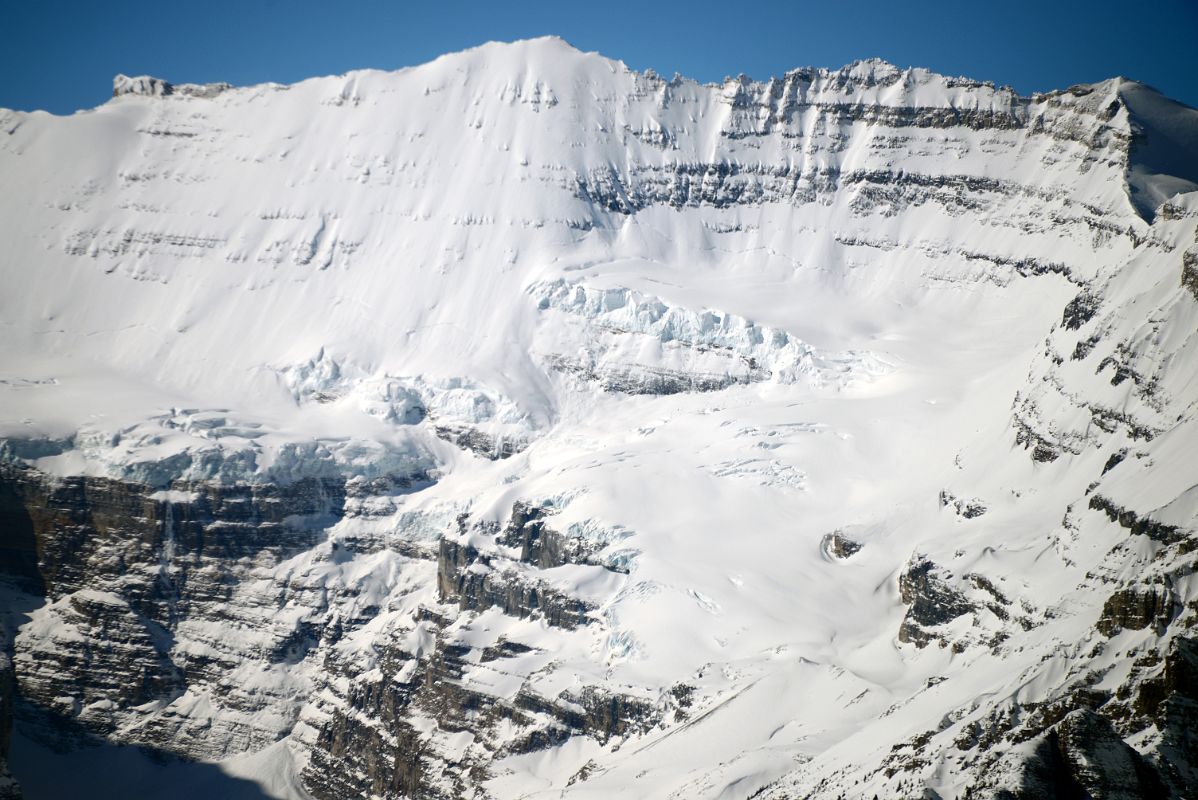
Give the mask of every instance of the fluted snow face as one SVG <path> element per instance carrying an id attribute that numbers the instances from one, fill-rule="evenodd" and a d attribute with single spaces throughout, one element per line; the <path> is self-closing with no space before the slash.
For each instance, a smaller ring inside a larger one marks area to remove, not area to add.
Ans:
<path id="1" fill-rule="evenodd" d="M 98 734 L 213 759 L 261 752 L 230 767 L 289 795 L 599 796 L 850 795 L 1031 788 L 1030 748 L 1063 716 L 1020 712 L 1071 704 L 1098 685 L 1120 736 L 1150 758 L 1171 748 L 1178 725 L 1128 704 L 1193 635 L 1195 586 L 1185 572 L 1198 504 L 1192 472 L 1198 297 L 1198 114 L 1121 79 L 1027 99 L 993 86 L 875 62 L 713 85 L 662 79 L 550 39 L 480 48 L 397 73 L 361 72 L 278 87 L 173 86 L 152 78 L 117 78 L 113 101 L 68 118 L 0 111 L 0 209 L 6 251 L 0 262 L 0 456 L 24 503 L 59 509 L 37 518 L 48 599 L 16 636 L 16 682 L 28 696 Z M 110 631 L 148 677 L 130 697 L 110 663 L 89 654 Z M 1084 755 L 1075 731 L 1107 730 L 1076 718 L 1060 735 Z M 1186 765 L 1161 779 L 1184 787 Z"/>

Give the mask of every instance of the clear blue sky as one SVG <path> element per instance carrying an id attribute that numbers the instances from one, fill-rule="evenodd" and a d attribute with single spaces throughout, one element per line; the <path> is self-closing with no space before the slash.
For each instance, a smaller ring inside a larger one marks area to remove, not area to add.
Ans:
<path id="1" fill-rule="evenodd" d="M 1017 0 L 841 1 L 754 2 L 750 0 L 543 2 L 476 2 L 472 0 L 211 0 L 207 2 L 164 0 L 0 0 L 0 107 L 68 112 L 105 102 L 115 73 L 151 74 L 176 82 L 228 81 L 240 85 L 267 81 L 288 82 L 361 68 L 395 69 L 488 41 L 558 34 L 582 50 L 596 50 L 636 68 L 712 81 L 740 73 L 763 79 L 798 66 L 840 66 L 855 59 L 878 56 L 902 66 L 925 66 L 937 71 L 1007 84 L 1024 93 L 1095 81 L 1120 74 L 1140 80 L 1191 106 L 1198 106 L 1198 0 Z"/>

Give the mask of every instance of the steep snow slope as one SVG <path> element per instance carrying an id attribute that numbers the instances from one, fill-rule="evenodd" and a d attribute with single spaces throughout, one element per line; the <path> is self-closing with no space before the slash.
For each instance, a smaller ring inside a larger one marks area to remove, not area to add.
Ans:
<path id="1" fill-rule="evenodd" d="M 180 86 L 119 76 L 111 102 L 68 118 L 0 111 L 0 215 L 4 229 L 0 402 L 5 570 L 17 584 L 7 626 L 22 749 L 134 743 L 224 765 L 280 796 L 708 797 L 1043 794 L 1045 784 L 1184 795 L 1195 777 L 1193 538 L 1198 501 L 1195 424 L 1198 311 L 1198 114 L 1124 79 L 1034 97 L 875 61 L 713 86 L 657 77 L 549 39 L 480 48 L 397 73 L 360 72 L 283 87 Z"/>

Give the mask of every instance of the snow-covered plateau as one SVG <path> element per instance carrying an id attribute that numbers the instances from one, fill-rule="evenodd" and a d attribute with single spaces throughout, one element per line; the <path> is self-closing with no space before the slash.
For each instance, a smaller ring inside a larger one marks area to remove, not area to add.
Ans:
<path id="1" fill-rule="evenodd" d="M 285 86 L 173 85 L 157 78 L 118 76 L 110 102 L 67 117 L 0 110 L 0 755 L 0 797 L 493 798 L 1198 798 L 1198 113 L 1125 78 L 1034 96 L 874 60 L 713 85 L 641 72 L 550 38 L 477 48 L 398 72 L 363 71 Z"/>

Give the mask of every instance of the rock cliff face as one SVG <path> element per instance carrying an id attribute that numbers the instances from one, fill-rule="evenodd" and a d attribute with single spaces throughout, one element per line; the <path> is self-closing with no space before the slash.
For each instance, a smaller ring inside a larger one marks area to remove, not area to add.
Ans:
<path id="1" fill-rule="evenodd" d="M 397 73 L 364 72 L 281 87 L 194 86 L 118 77 L 110 103 L 67 119 L 0 111 L 0 178 L 25 190 L 0 197 L 6 252 L 0 308 L 0 753 L 35 753 L 0 769 L 0 797 L 54 790 L 56 769 L 105 744 L 214 764 L 287 798 L 723 797 L 1189 797 L 1198 783 L 1198 482 L 1192 454 L 1198 441 L 1198 114 L 1126 80 L 1035 96 L 877 61 L 708 86 L 641 73 L 552 39 L 480 48 Z"/>
<path id="2" fill-rule="evenodd" d="M 284 696 L 260 696 L 255 688 L 228 683 L 229 674 L 246 665 L 231 630 L 258 626 L 279 607 L 242 607 L 233 599 L 252 576 L 324 541 L 326 528 L 341 515 L 345 499 L 344 486 L 314 480 L 290 486 L 196 486 L 181 484 L 167 490 L 103 478 L 53 479 L 29 469 L 5 469 L 5 518 L 16 521 L 19 545 L 31 540 L 38 558 L 37 580 L 24 583 L 39 590 L 46 601 L 15 643 L 13 657 L 22 699 L 32 724 L 53 741 L 58 731 L 84 731 L 99 738 L 144 727 L 133 739 L 190 755 L 222 755 L 271 742 L 277 734 L 254 723 L 255 712 L 283 703 L 271 713 L 288 713 Z M 253 646 L 260 668 L 283 670 L 309 646 L 310 623 L 299 618 L 272 620 L 268 628 L 255 631 Z M 188 719 L 170 708 L 185 700 L 190 686 L 221 683 L 223 688 L 205 699 L 228 711 L 222 723 L 198 737 L 193 729 L 211 726 L 211 720 Z"/>

